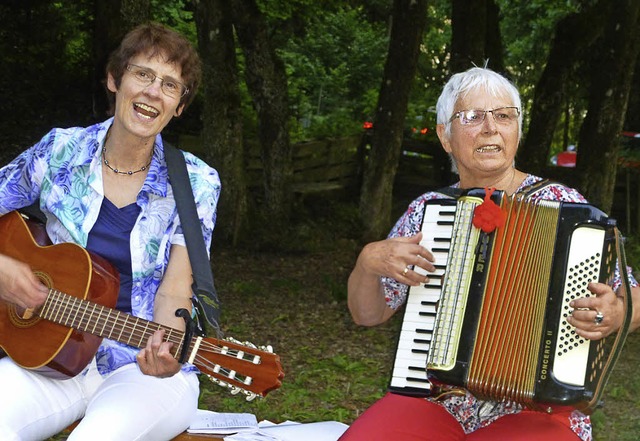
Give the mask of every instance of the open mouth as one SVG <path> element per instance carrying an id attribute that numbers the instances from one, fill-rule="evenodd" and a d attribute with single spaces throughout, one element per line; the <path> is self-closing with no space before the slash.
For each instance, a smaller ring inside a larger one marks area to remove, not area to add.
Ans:
<path id="1" fill-rule="evenodd" d="M 156 117 L 159 115 L 159 111 L 156 109 L 152 107 L 142 103 L 134 103 L 134 110 L 140 115 L 145 118 L 151 119 Z"/>
<path id="2" fill-rule="evenodd" d="M 476 149 L 477 152 L 482 153 L 488 153 L 497 152 L 501 150 L 502 149 L 498 146 L 494 145 L 489 145 L 487 146 L 483 146 Z"/>

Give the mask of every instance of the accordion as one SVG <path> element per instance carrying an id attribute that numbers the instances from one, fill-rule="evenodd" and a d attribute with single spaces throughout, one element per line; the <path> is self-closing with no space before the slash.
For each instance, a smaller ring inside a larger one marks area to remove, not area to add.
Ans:
<path id="1" fill-rule="evenodd" d="M 431 250 L 436 259 L 436 272 L 428 274 L 429 282 L 409 289 L 389 389 L 396 393 L 418 396 L 436 395 L 440 384 L 464 388 L 479 398 L 496 401 L 508 400 L 532 409 L 542 409 L 545 404 L 571 405 L 588 413 L 599 404 L 604 387 L 623 346 L 631 318 L 631 295 L 627 277 L 622 277 L 625 294 L 626 315 L 624 324 L 617 334 L 598 341 L 587 340 L 577 335 L 566 319 L 571 313 L 570 301 L 592 294 L 586 289 L 589 282 L 610 283 L 617 268 L 627 268 L 616 223 L 593 205 L 536 200 L 516 195 L 509 197 L 498 191 L 491 195 L 480 189 L 473 189 L 456 199 L 428 201 L 425 208 L 422 245 Z M 485 199 L 489 195 L 505 216 L 503 225 L 488 234 L 473 225 L 474 211 Z"/>

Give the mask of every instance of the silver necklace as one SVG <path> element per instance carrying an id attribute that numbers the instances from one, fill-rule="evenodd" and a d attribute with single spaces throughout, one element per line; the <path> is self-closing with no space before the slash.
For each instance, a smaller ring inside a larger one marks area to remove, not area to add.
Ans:
<path id="1" fill-rule="evenodd" d="M 111 166 L 106 158 L 106 149 L 104 146 L 102 149 L 102 159 L 105 166 L 117 174 L 127 175 L 131 175 L 144 171 L 150 166 L 151 162 L 151 157 L 148 163 L 144 166 L 137 170 L 127 171 L 121 171 L 118 169 Z"/>

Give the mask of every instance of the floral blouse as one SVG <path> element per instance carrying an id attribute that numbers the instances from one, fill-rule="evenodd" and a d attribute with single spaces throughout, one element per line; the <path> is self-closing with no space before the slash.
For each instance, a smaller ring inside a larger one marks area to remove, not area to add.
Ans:
<path id="1" fill-rule="evenodd" d="M 506 401 L 502 402 L 483 401 L 473 396 L 470 392 L 466 391 L 465 396 L 450 396 L 434 402 L 443 406 L 457 419 L 466 433 L 470 433 L 491 423 L 502 416 L 520 412 L 523 408 L 518 404 Z M 391 230 L 389 238 L 416 235 L 420 230 L 426 201 L 451 197 L 434 191 L 423 194 L 413 201 Z M 588 201 L 574 189 L 554 183 L 541 189 L 533 194 L 532 199 L 584 203 Z M 387 303 L 392 309 L 397 309 L 406 301 L 408 286 L 400 283 L 393 278 L 381 277 Z M 568 422 L 564 421 L 582 441 L 591 441 L 591 426 L 590 417 L 574 409 L 570 414 Z M 543 179 L 533 175 L 528 175 L 517 190 L 520 191 Z M 637 287 L 637 283 L 631 274 L 631 269 L 627 269 L 631 285 Z M 615 290 L 620 284 L 619 274 L 613 285 Z M 455 183 L 452 188 L 459 188 L 459 183 Z"/>
<path id="2" fill-rule="evenodd" d="M 73 242 L 86 248 L 88 236 L 98 216 L 104 197 L 101 161 L 101 151 L 107 131 L 114 120 L 110 120 L 85 128 L 53 129 L 38 142 L 0 170 L 0 215 L 30 205 L 39 199 L 41 209 L 47 218 L 47 232 L 53 243 Z M 186 245 L 168 175 L 161 136 L 157 135 L 148 174 L 137 198 L 140 212 L 130 235 L 130 248 L 132 267 L 132 279 L 131 306 L 133 315 L 148 320 L 153 320 L 155 295 L 167 266 L 172 244 Z M 210 248 L 221 184 L 217 172 L 192 154 L 183 151 L 207 250 Z M 105 375 L 126 364 L 134 363 L 138 349 L 105 338 L 96 355 L 98 370 Z M 182 369 L 195 370 L 193 366 L 185 365 Z"/>

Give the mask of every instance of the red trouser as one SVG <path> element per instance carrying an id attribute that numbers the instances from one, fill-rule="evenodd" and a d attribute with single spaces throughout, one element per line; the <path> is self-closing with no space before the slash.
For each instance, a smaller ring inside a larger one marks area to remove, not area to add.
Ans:
<path id="1" fill-rule="evenodd" d="M 545 413 L 525 410 L 517 414 L 505 415 L 486 427 L 466 435 L 457 420 L 451 416 L 447 410 L 441 406 L 421 398 L 415 398 L 390 393 L 376 402 L 358 418 L 338 441 L 504 441 L 579 441 L 579 437 L 569 428 L 569 413 L 549 415 Z"/>

